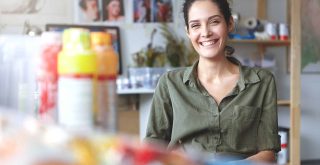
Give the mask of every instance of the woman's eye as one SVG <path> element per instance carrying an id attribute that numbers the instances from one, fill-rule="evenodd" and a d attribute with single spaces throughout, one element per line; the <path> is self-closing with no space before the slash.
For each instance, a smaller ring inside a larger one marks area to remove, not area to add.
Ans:
<path id="1" fill-rule="evenodd" d="M 193 24 L 189 26 L 194 29 L 195 29 L 201 26 L 198 24 Z"/>
<path id="2" fill-rule="evenodd" d="M 215 25 L 219 24 L 221 22 L 217 20 L 212 20 L 211 19 L 210 24 Z"/>

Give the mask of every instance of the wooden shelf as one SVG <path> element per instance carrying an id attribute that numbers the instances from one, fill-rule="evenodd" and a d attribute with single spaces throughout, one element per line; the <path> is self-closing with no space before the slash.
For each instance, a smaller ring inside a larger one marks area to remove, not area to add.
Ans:
<path id="1" fill-rule="evenodd" d="M 238 39 L 232 39 L 227 42 L 234 44 L 240 43 L 243 44 L 254 44 L 268 46 L 290 46 L 290 40 L 255 40 L 257 39 L 250 40 L 246 39 L 242 40 Z"/>
<path id="2" fill-rule="evenodd" d="M 290 100 L 278 100 L 277 103 L 279 106 L 290 106 Z"/>
<path id="3" fill-rule="evenodd" d="M 129 89 L 117 90 L 117 94 L 121 95 L 130 94 L 152 94 L 154 93 L 154 89 L 147 89 L 143 88 L 139 88 L 137 89 Z"/>

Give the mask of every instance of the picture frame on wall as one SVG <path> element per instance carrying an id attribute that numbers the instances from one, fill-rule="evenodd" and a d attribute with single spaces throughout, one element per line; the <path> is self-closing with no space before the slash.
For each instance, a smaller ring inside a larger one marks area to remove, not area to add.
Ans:
<path id="1" fill-rule="evenodd" d="M 76 23 L 84 23 L 105 22 L 123 22 L 125 19 L 125 9 L 124 5 L 125 1 L 123 0 L 74 0 L 74 19 Z"/>
<path id="2" fill-rule="evenodd" d="M 115 26 L 94 25 L 86 25 L 68 24 L 46 24 L 45 27 L 46 31 L 52 31 L 63 32 L 65 29 L 70 28 L 83 28 L 87 29 L 91 32 L 98 32 L 96 31 L 106 32 L 110 33 L 112 36 L 112 44 L 114 49 L 118 56 L 119 62 L 118 67 L 119 65 L 118 71 L 118 75 L 122 74 L 122 65 L 121 63 L 122 59 L 121 46 L 120 35 L 120 31 L 119 27 Z"/>
<path id="3" fill-rule="evenodd" d="M 135 23 L 145 23 L 154 22 L 152 23 L 161 22 L 173 22 L 173 8 L 172 4 L 173 4 L 172 0 L 133 0 L 133 19 Z"/>
<path id="4" fill-rule="evenodd" d="M 101 6 L 102 8 L 101 0 L 74 0 L 75 16 L 75 21 L 80 23 L 86 23 L 99 22 L 102 20 L 101 13 Z"/>
<path id="5" fill-rule="evenodd" d="M 124 0 L 102 0 L 102 17 L 103 21 L 112 22 L 120 22 L 124 21 L 125 17 L 124 2 Z"/>

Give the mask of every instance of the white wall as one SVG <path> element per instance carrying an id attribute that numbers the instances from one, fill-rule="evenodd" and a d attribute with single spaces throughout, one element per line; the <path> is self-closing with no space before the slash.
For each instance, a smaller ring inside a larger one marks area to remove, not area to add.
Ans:
<path id="1" fill-rule="evenodd" d="M 316 127 L 320 126 L 320 101 L 319 92 L 320 94 L 320 76 L 315 74 L 316 75 L 302 75 L 301 78 L 302 91 L 301 102 L 301 156 L 302 160 L 316 159 L 320 159 L 320 141 L 318 140 L 320 136 L 320 129 Z M 36 15 L 0 15 L 0 33 L 22 33 L 22 26 L 25 19 L 29 20 L 31 24 L 33 23 L 42 27 L 47 23 L 70 23 L 74 22 L 73 17 L 73 0 L 56 0 L 54 1 L 47 1 L 48 3 L 43 12 Z M 129 3 L 125 3 L 126 21 L 123 23 L 101 23 L 108 25 L 119 25 L 121 32 L 121 40 L 123 56 L 123 60 L 122 63 L 125 71 L 127 66 L 132 64 L 131 55 L 147 45 L 151 31 L 155 27 L 160 24 L 132 24 L 132 0 L 123 0 Z M 289 98 L 290 93 L 289 88 L 289 75 L 287 71 L 287 66 L 288 66 L 285 48 L 273 48 L 266 51 L 270 53 L 274 54 L 277 60 L 276 76 L 277 80 L 279 98 Z M 275 22 L 286 22 L 286 0 L 270 0 L 267 5 L 268 17 Z M 233 0 L 234 10 L 240 12 L 242 18 L 255 16 L 256 10 L 255 8 L 257 0 Z M 174 15 L 175 23 L 171 24 L 172 27 L 176 28 L 178 33 L 182 35 L 184 34 L 183 22 L 181 20 L 181 6 L 182 0 L 174 0 Z M 289 126 L 289 116 L 290 114 L 288 108 L 279 108 L 279 122 L 281 126 Z M 247 52 L 243 50 L 253 49 L 250 53 L 254 53 L 255 49 L 253 46 L 246 47 L 238 44 L 236 52 L 239 55 L 243 55 Z M 155 37 L 155 42 L 160 45 L 163 45 L 163 41 L 159 33 Z"/>

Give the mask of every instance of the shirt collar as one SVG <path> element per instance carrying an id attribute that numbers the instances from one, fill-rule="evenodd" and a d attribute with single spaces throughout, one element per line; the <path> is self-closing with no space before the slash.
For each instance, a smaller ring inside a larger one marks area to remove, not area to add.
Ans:
<path id="1" fill-rule="evenodd" d="M 228 56 L 227 59 L 232 62 L 238 65 L 240 69 L 240 78 L 237 84 L 240 90 L 241 91 L 245 89 L 246 84 L 250 84 L 259 82 L 260 80 L 260 79 L 255 69 L 250 69 L 249 67 L 245 66 L 242 65 L 240 61 L 235 58 L 231 56 Z M 196 84 L 197 81 L 196 80 L 197 78 L 196 73 L 199 60 L 197 60 L 193 65 L 187 68 L 184 74 L 183 81 L 186 85 Z"/>
<path id="2" fill-rule="evenodd" d="M 193 64 L 192 66 L 188 67 L 187 68 L 184 74 L 183 81 L 186 85 L 189 85 L 190 83 L 194 83 L 195 85 L 196 81 L 197 75 L 196 77 L 197 72 L 197 68 L 199 61 L 200 60 L 196 60 Z"/>

